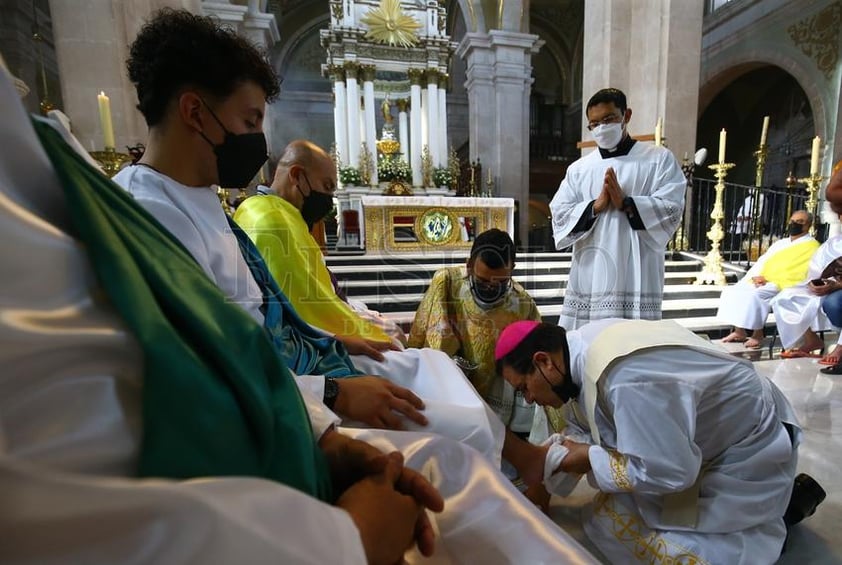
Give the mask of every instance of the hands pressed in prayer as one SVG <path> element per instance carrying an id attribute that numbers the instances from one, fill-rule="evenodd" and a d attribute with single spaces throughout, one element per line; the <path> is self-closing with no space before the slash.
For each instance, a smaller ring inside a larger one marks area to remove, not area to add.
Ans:
<path id="1" fill-rule="evenodd" d="M 760 276 L 756 276 L 752 277 L 752 281 L 755 286 L 758 287 L 765 285 L 767 281 L 761 274 Z"/>
<path id="2" fill-rule="evenodd" d="M 384 361 L 385 357 L 382 353 L 383 351 L 394 350 L 399 352 L 400 348 L 392 342 L 381 342 L 353 336 L 342 336 L 336 335 L 335 338 L 340 341 L 351 355 L 365 355 L 377 361 Z"/>
<path id="3" fill-rule="evenodd" d="M 560 466 L 560 470 L 568 473 L 585 474 L 591 470 L 589 455 L 590 444 L 575 442 L 570 440 L 566 440 L 562 443 L 569 451 L 562 461 Z"/>
<path id="4" fill-rule="evenodd" d="M 368 563 L 390 565 L 401 562 L 403 555 L 413 544 L 417 544 L 420 552 L 427 557 L 433 554 L 435 540 L 433 529 L 424 507 L 436 512 L 443 510 L 444 504 L 442 497 L 420 474 L 403 466 L 403 458 L 399 451 L 373 458 L 362 457 L 374 469 L 380 467 L 378 472 L 372 473 L 355 483 L 338 498 L 337 505 L 348 512 L 359 530 Z M 359 446 L 352 446 L 352 451 L 358 450 L 367 451 Z"/>
<path id="5" fill-rule="evenodd" d="M 339 391 L 335 405 L 335 411 L 340 415 L 374 427 L 397 430 L 403 430 L 402 422 L 396 412 L 403 415 L 420 425 L 425 426 L 428 422 L 425 416 L 418 411 L 424 408 L 424 402 L 408 389 L 394 384 L 380 377 L 372 376 L 361 376 L 341 379 L 337 380 Z"/>
<path id="6" fill-rule="evenodd" d="M 603 191 L 606 192 L 610 200 L 612 207 L 618 210 L 623 210 L 624 207 L 623 202 L 625 195 L 618 181 L 613 167 L 610 167 L 606 170 L 604 182 Z"/>
<path id="7" fill-rule="evenodd" d="M 594 202 L 593 211 L 596 214 L 603 212 L 610 207 L 619 210 L 623 210 L 623 200 L 625 196 L 617 180 L 615 171 L 611 166 L 605 172 L 603 188 L 600 194 Z"/>

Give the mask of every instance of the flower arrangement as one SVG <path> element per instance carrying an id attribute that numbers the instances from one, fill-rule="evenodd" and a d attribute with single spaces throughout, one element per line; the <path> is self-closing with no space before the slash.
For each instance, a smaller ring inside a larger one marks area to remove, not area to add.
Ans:
<path id="1" fill-rule="evenodd" d="M 378 180 L 382 182 L 398 181 L 402 181 L 406 182 L 411 181 L 412 175 L 411 169 L 406 161 L 397 158 L 393 155 L 382 155 L 378 162 Z"/>
<path id="2" fill-rule="evenodd" d="M 453 173 L 449 168 L 445 167 L 436 167 L 433 172 L 433 180 L 434 186 L 439 187 L 451 187 L 453 180 Z"/>
<path id="3" fill-rule="evenodd" d="M 342 185 L 360 186 L 362 182 L 360 173 L 357 167 L 349 166 L 339 168 L 339 179 Z"/>

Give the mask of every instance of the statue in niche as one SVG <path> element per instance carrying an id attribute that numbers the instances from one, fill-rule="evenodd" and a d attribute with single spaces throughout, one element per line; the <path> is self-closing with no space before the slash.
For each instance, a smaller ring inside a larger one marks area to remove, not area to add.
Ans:
<path id="1" fill-rule="evenodd" d="M 391 102 L 388 94 L 381 105 L 381 108 L 385 123 L 385 124 L 393 125 L 393 120 L 391 112 Z"/>

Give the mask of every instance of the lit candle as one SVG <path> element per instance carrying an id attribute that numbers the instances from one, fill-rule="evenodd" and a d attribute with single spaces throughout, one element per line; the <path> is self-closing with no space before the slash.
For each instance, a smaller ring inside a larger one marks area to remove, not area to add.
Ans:
<path id="1" fill-rule="evenodd" d="M 102 92 L 97 96 L 98 102 L 101 126 L 103 131 L 103 135 L 104 143 L 106 148 L 115 148 L 115 143 L 109 97 L 104 94 L 104 92 Z"/>
<path id="2" fill-rule="evenodd" d="M 662 127 L 663 129 L 662 121 L 662 117 L 659 117 L 656 123 L 655 132 L 655 146 L 662 146 Z"/>
<path id="3" fill-rule="evenodd" d="M 726 130 L 723 128 L 720 133 L 719 144 L 719 163 L 722 164 L 725 162 L 726 136 Z"/>
<path id="4" fill-rule="evenodd" d="M 766 145 L 767 139 L 768 130 L 770 121 L 770 117 L 765 115 L 763 122 L 762 131 L 760 141 L 760 146 Z"/>
<path id="5" fill-rule="evenodd" d="M 821 139 L 817 135 L 813 140 L 812 145 L 811 160 L 810 175 L 812 176 L 817 174 L 819 170 L 819 156 Z"/>

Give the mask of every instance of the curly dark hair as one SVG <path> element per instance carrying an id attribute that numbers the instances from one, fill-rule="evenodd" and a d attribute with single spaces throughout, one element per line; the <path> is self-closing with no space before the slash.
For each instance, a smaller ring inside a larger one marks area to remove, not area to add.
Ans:
<path id="1" fill-rule="evenodd" d="M 279 81 L 277 75 L 255 46 L 211 18 L 193 14 L 186 11 L 166 8 L 157 12 L 142 28 L 131 46 L 127 66 L 129 78 L 135 84 L 139 102 L 137 106 L 150 128 L 163 120 L 169 101 L 185 86 L 199 88 L 219 98 L 225 98 L 244 82 L 253 81 L 265 91 L 267 103 L 279 95 Z"/>

